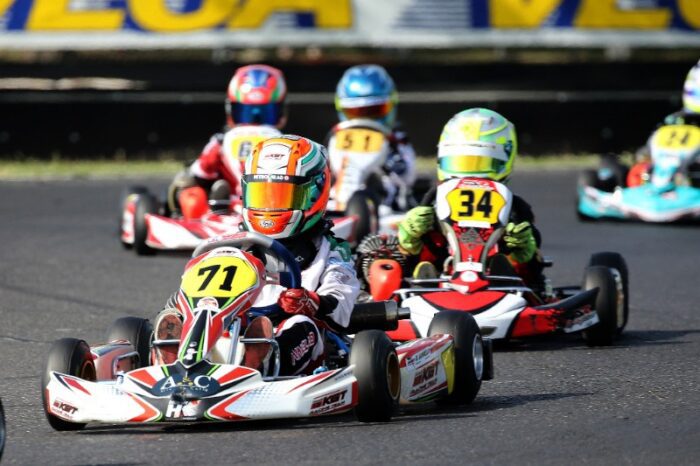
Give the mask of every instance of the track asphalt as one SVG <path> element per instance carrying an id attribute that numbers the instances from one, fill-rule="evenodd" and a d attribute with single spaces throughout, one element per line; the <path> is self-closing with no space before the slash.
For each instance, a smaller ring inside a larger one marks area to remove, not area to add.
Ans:
<path id="1" fill-rule="evenodd" d="M 611 223 L 578 223 L 574 208 L 575 172 L 518 173 L 510 186 L 533 205 L 544 240 L 543 253 L 556 261 L 548 273 L 555 285 L 579 284 L 590 253 L 611 250 L 624 254 L 630 270 L 631 309 L 628 330 L 614 347 L 590 349 L 577 337 L 543 339 L 505 348 L 495 354 L 496 379 L 485 383 L 473 405 L 449 409 L 432 405 L 406 409 L 389 424 L 360 424 L 350 415 L 319 420 L 279 421 L 188 427 L 130 427 L 93 425 L 80 432 L 55 433 L 44 419 L 40 400 L 39 375 L 50 341 L 68 335 L 99 343 L 112 320 L 127 315 L 153 317 L 177 285 L 187 255 L 164 255 L 142 258 L 121 248 L 116 235 L 118 197 L 124 181 L 1 182 L 0 187 L 0 259 L 0 395 L 6 410 L 8 437 L 3 464 L 92 464 L 109 465 L 166 464 L 536 464 L 697 464 L 700 454 L 700 237 L 700 227 Z M 165 179 L 143 183 L 162 189 Z"/>

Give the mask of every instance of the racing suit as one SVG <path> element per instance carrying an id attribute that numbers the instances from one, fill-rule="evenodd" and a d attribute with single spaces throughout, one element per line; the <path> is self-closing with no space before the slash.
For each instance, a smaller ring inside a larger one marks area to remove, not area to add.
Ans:
<path id="1" fill-rule="evenodd" d="M 295 257 L 301 269 L 301 287 L 313 291 L 318 295 L 319 302 L 313 318 L 302 314 L 283 314 L 282 319 L 274 320 L 275 328 L 274 336 L 279 346 L 281 359 L 280 375 L 310 374 L 321 362 L 324 352 L 324 344 L 320 328 L 328 328 L 340 331 L 349 324 L 352 311 L 360 291 L 360 283 L 356 275 L 348 244 L 344 241 L 335 238 L 330 230 L 331 222 L 322 221 L 306 232 L 281 241 Z M 266 284 L 252 307 L 264 307 L 276 304 L 280 295 L 286 289 L 280 285 Z M 166 308 L 163 312 L 173 312 L 176 300 L 172 296 L 166 304 Z M 157 335 L 157 339 L 171 339 L 172 335 Z M 156 318 L 156 332 L 159 332 L 159 319 Z"/>
<path id="2" fill-rule="evenodd" d="M 544 289 L 545 279 L 542 273 L 544 266 L 540 252 L 541 234 L 534 224 L 535 217 L 531 207 L 524 199 L 514 194 L 509 221 L 515 224 L 519 224 L 523 222 L 530 222 L 537 249 L 535 253 L 529 261 L 522 263 L 516 261 L 510 256 L 510 262 L 516 274 L 522 278 L 528 286 L 539 291 Z M 435 264 L 443 264 L 449 255 L 448 244 L 447 240 L 442 233 L 436 219 L 432 229 L 422 237 L 422 246 L 417 255 L 407 254 L 406 271 L 412 271 L 419 262 L 426 261 Z M 434 206 L 437 190 L 434 186 L 427 192 L 420 205 Z M 511 252 L 502 237 L 499 243 L 499 251 L 507 255 Z M 507 274 L 507 271 L 500 271 L 496 274 Z"/>
<path id="3" fill-rule="evenodd" d="M 412 189 L 416 176 L 416 154 L 406 132 L 398 128 L 392 128 L 389 135 L 389 153 L 383 167 L 382 186 L 384 192 L 380 203 L 396 210 L 404 211 L 416 204 L 412 196 Z M 326 139 L 326 146 L 330 152 L 336 147 L 336 134 L 338 130 L 338 124 L 332 129 Z"/>

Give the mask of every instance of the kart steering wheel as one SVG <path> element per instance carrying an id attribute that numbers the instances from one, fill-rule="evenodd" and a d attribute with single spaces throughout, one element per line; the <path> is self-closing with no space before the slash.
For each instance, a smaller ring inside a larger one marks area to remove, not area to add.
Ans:
<path id="1" fill-rule="evenodd" d="M 280 285 L 289 288 L 301 288 L 301 272 L 299 266 L 291 252 L 280 242 L 259 233 L 245 231 L 229 235 L 213 237 L 202 243 L 194 250 L 192 257 L 196 257 L 217 248 L 224 247 L 234 247 L 239 249 L 253 252 L 254 248 L 265 255 L 264 259 L 266 271 L 279 274 Z"/>

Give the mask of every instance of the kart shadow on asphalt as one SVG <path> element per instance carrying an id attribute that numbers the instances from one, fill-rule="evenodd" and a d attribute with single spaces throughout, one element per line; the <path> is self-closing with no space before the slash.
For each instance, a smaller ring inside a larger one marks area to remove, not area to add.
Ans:
<path id="1" fill-rule="evenodd" d="M 352 414 L 316 418 L 263 420 L 222 423 L 151 425 L 90 425 L 76 435 L 152 435 L 175 434 L 204 434 L 241 431 L 252 432 L 284 429 L 289 430 L 316 429 L 324 427 L 341 428 L 363 428 L 374 425 L 387 426 L 419 421 L 426 421 L 473 418 L 484 412 L 512 408 L 530 403 L 593 395 L 591 392 L 569 392 L 565 393 L 547 393 L 516 396 L 488 396 L 478 397 L 472 404 L 464 406 L 454 406 L 431 403 L 419 405 L 402 406 L 389 423 L 359 423 Z"/>
<path id="2" fill-rule="evenodd" d="M 700 329 L 690 330 L 626 330 L 622 335 L 618 336 L 613 345 L 593 348 L 586 345 L 579 335 L 545 335 L 518 341 L 500 341 L 494 342 L 494 350 L 499 353 L 522 352 L 582 350 L 587 351 L 598 349 L 611 349 L 658 345 L 671 345 L 684 344 L 685 342 L 676 340 L 690 334 L 700 333 Z"/>

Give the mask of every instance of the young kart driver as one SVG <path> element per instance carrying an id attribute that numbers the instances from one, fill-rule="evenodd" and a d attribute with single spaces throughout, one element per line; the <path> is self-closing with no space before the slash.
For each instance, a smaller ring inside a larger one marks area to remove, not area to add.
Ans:
<path id="1" fill-rule="evenodd" d="M 318 366 L 324 353 L 324 345 L 319 327 L 347 328 L 360 288 L 351 258 L 348 244 L 334 237 L 330 230 L 331 224 L 324 216 L 330 190 L 330 174 L 325 147 L 303 137 L 286 135 L 259 143 L 246 163 L 242 181 L 244 228 L 278 240 L 292 252 L 301 268 L 302 288 L 285 289 L 278 285 L 266 285 L 254 306 L 259 307 L 277 303 L 285 314 L 273 323 L 268 317 L 258 317 L 247 326 L 246 337 L 272 338 L 273 334 L 280 347 L 281 361 L 280 375 L 309 374 Z M 156 319 L 156 339 L 180 338 L 181 317 L 174 306 L 168 306 Z M 252 344 L 247 347 L 243 365 L 257 369 L 265 367 L 271 351 L 270 344 Z M 170 363 L 176 359 L 177 348 L 161 348 L 159 363 Z"/>
<path id="2" fill-rule="evenodd" d="M 657 127 L 668 125 L 685 125 L 700 126 L 700 60 L 696 65 L 691 68 L 685 79 L 682 99 L 683 103 L 683 108 L 673 113 L 666 116 L 663 121 Z M 636 156 L 637 160 L 635 164 L 631 166 L 626 177 L 626 185 L 630 187 L 642 184 L 649 179 L 649 174 L 651 170 L 651 161 L 650 140 L 646 145 L 639 150 Z M 688 168 L 689 174 L 698 173 L 696 177 L 690 177 L 691 179 L 696 178 L 700 178 L 700 161 L 691 164 Z"/>
<path id="3" fill-rule="evenodd" d="M 398 94 L 393 80 L 383 67 L 376 65 L 359 65 L 347 69 L 337 84 L 335 100 L 335 105 L 339 120 L 343 122 L 353 120 L 371 120 L 382 125 L 390 131 L 389 141 L 390 145 L 390 152 L 383 168 L 385 174 L 382 184 L 386 192 L 382 203 L 402 210 L 416 204 L 412 202 L 411 189 L 415 180 L 415 152 L 405 132 L 398 128 L 396 121 L 398 102 Z M 328 148 L 335 147 L 338 125 L 331 130 L 328 142 Z M 402 191 L 401 186 L 405 187 Z"/>
<path id="4" fill-rule="evenodd" d="M 253 136 L 273 137 L 281 135 L 279 129 L 286 124 L 286 109 L 285 102 L 287 88 L 284 76 L 280 70 L 266 65 L 255 64 L 238 68 L 228 86 L 225 102 L 226 118 L 226 127 L 224 132 L 214 134 L 197 159 L 186 169 L 176 175 L 168 190 L 168 204 L 171 212 L 179 212 L 181 205 L 179 197 L 181 192 L 187 188 L 198 186 L 202 188 L 208 193 L 217 180 L 225 180 L 228 185 L 227 192 L 240 195 L 242 168 L 253 147 L 241 146 L 237 154 L 226 154 L 226 143 L 236 137 Z"/>
<path id="5" fill-rule="evenodd" d="M 517 139 L 514 125 L 498 113 L 484 108 L 471 108 L 454 115 L 443 128 L 438 147 L 438 180 L 442 182 L 450 178 L 476 177 L 507 183 L 517 152 Z M 436 223 L 434 206 L 436 187 L 426 194 L 421 205 L 410 210 L 398 226 L 398 237 L 401 250 L 408 256 L 407 264 L 413 271 L 414 277 L 436 277 L 438 272 L 433 264 L 442 264 L 448 255 L 447 242 Z M 538 290 L 544 286 L 543 265 L 539 251 L 540 235 L 534 224 L 534 215 L 529 204 L 518 196 L 514 194 L 510 219 L 499 247 L 507 256 L 516 273 L 531 287 Z"/>

